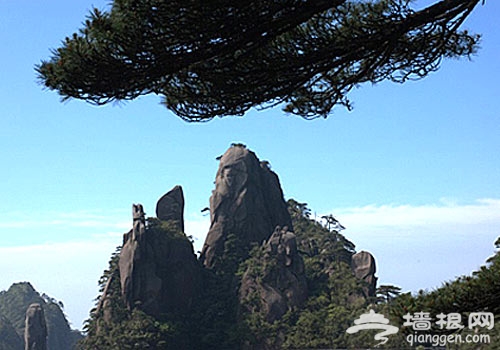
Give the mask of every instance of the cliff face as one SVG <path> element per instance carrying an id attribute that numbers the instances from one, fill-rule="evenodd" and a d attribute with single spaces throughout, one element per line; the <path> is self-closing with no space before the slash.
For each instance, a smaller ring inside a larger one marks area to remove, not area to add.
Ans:
<path id="1" fill-rule="evenodd" d="M 180 229 L 184 227 L 182 210 L 184 205 L 181 187 L 177 186 L 159 200 L 157 207 L 157 211 L 164 220 L 149 220 L 147 229 L 142 205 L 133 205 L 133 229 L 124 236 L 124 241 L 119 260 L 119 265 L 121 292 L 127 307 L 132 310 L 136 306 L 143 311 L 152 316 L 160 318 L 164 315 L 169 313 L 180 314 L 188 312 L 199 287 L 200 281 L 200 268 L 191 243 Z"/>
<path id="2" fill-rule="evenodd" d="M 254 153 L 239 144 L 229 148 L 221 158 L 215 181 L 215 188 L 210 199 L 211 225 L 204 244 L 200 258 L 204 266 L 208 268 L 216 268 L 224 249 L 224 244 L 229 234 L 235 235 L 238 240 L 239 248 L 243 251 L 248 251 L 251 243 L 260 244 L 269 238 L 277 225 L 292 227 L 291 219 L 284 198 L 277 174 L 270 170 L 266 162 L 260 162 Z"/>
<path id="3" fill-rule="evenodd" d="M 136 307 L 154 317 L 173 313 L 179 315 L 187 313 L 200 289 L 202 275 L 200 263 L 208 269 L 216 269 L 221 260 L 225 244 L 230 234 L 235 239 L 237 250 L 242 254 L 235 260 L 242 261 L 246 257 L 252 243 L 262 244 L 267 241 L 277 225 L 291 228 L 292 224 L 277 175 L 271 171 L 266 163 L 260 162 L 254 153 L 242 146 L 232 146 L 221 158 L 215 181 L 216 186 L 210 199 L 211 225 L 199 261 L 195 257 L 192 245 L 182 232 L 184 226 L 183 217 L 184 199 L 181 186 L 177 186 L 159 199 L 156 208 L 157 220 L 146 221 L 142 205 L 133 205 L 133 229 L 125 235 L 118 263 L 121 295 L 129 311 Z M 109 279 L 98 309 L 104 306 L 104 320 L 111 320 L 110 310 L 106 310 L 108 287 L 116 276 Z M 167 224 L 166 230 L 161 228 Z"/>

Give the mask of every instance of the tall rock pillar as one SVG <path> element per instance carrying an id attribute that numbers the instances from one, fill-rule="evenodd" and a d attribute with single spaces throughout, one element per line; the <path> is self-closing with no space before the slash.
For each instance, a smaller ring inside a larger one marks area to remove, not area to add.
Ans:
<path id="1" fill-rule="evenodd" d="M 201 252 L 200 259 L 206 268 L 213 268 L 217 266 L 219 258 L 223 255 L 224 244 L 229 235 L 235 235 L 239 246 L 243 251 L 247 251 L 252 243 L 261 244 L 271 236 L 276 226 L 292 228 L 292 224 L 277 175 L 271 170 L 266 162 L 260 162 L 255 154 L 242 145 L 233 145 L 222 155 L 216 177 L 215 186 L 210 199 L 211 225 Z"/>
<path id="2" fill-rule="evenodd" d="M 26 312 L 25 327 L 25 332 L 24 336 L 25 340 L 25 350 L 47 350 L 47 335 L 48 337 L 46 322 L 43 309 L 40 304 L 36 303 L 29 305 Z"/>

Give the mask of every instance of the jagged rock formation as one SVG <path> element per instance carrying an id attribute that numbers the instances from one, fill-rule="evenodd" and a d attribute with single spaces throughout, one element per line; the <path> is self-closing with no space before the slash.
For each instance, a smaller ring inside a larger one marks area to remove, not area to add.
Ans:
<path id="1" fill-rule="evenodd" d="M 85 349 L 123 348 L 132 343 L 153 349 L 230 349 L 267 350 L 297 347 L 308 348 L 319 329 L 324 335 L 332 330 L 316 321 L 333 316 L 345 317 L 375 294 L 375 260 L 366 252 L 355 253 L 355 245 L 338 232 L 333 217 L 327 228 L 310 218 L 308 205 L 291 200 L 286 204 L 277 175 L 271 171 L 267 162 L 260 162 L 254 153 L 240 143 L 229 148 L 221 158 L 210 202 L 211 225 L 199 259 L 194 255 L 192 243 L 181 230 L 184 226 L 183 217 L 184 200 L 181 186 L 177 186 L 159 199 L 156 208 L 157 219 L 146 219 L 142 205 L 133 205 L 133 229 L 125 235 L 121 251 L 115 252 L 100 282 L 104 292 L 92 317 L 84 345 Z M 323 310 L 334 310 L 340 305 L 346 309 L 326 314 Z M 314 342 L 317 347 L 333 345 L 327 342 Z M 358 289 L 366 285 L 365 296 Z"/>
<path id="2" fill-rule="evenodd" d="M 258 296 L 260 300 L 261 305 L 249 305 L 264 313 L 265 318 L 269 323 L 281 318 L 287 311 L 298 308 L 307 298 L 307 284 L 305 276 L 304 263 L 302 258 L 299 254 L 297 249 L 296 236 L 285 227 L 283 229 L 277 227 L 267 242 L 263 245 L 264 251 L 262 276 L 256 276 L 253 272 L 250 266 L 243 276 L 239 293 L 240 299 L 243 304 L 254 296 Z M 250 311 L 255 313 L 255 309 Z"/>
<path id="3" fill-rule="evenodd" d="M 176 227 L 183 227 L 183 222 L 177 222 L 182 216 L 177 207 L 172 207 L 172 213 L 166 212 L 166 206 L 159 205 L 163 218 L 174 218 L 174 222 L 152 221 L 146 226 L 142 205 L 133 205 L 133 229 L 128 233 L 124 235 L 124 241 L 119 260 L 119 265 L 121 292 L 126 305 L 130 309 L 137 307 L 152 316 L 159 317 L 168 313 L 179 314 L 186 313 L 190 308 L 199 287 L 200 272 L 198 262 L 194 253 L 192 245 L 185 235 L 177 230 Z M 180 187 L 172 193 L 182 194 Z M 164 196 L 159 202 L 165 202 Z"/>
<path id="4" fill-rule="evenodd" d="M 255 154 L 242 145 L 232 145 L 221 158 L 215 181 L 216 186 L 210 199 L 211 225 L 204 244 L 200 258 L 205 267 L 212 268 L 216 267 L 219 257 L 223 254 L 224 244 L 229 234 L 235 235 L 242 251 L 247 251 L 251 243 L 256 243 L 260 244 L 270 236 L 276 226 L 285 226 L 292 227 L 291 221 L 277 175 L 269 169 L 268 163 L 259 161 Z"/>
<path id="5" fill-rule="evenodd" d="M 47 327 L 44 312 L 42 307 L 39 303 L 35 303 L 30 305 L 27 309 L 26 313 L 25 326 L 25 332 L 24 336 L 25 342 L 25 350 L 47 350 Z"/>
<path id="6" fill-rule="evenodd" d="M 183 216 L 184 208 L 184 198 L 183 191 L 181 186 L 176 186 L 157 201 L 156 214 L 157 218 L 163 221 L 170 221 L 178 225 L 179 229 L 184 233 L 184 220 Z"/>
<path id="7" fill-rule="evenodd" d="M 355 276 L 366 283 L 366 287 L 363 288 L 363 292 L 365 297 L 374 297 L 376 294 L 376 289 L 377 277 L 375 276 L 376 270 L 376 265 L 375 260 L 372 254 L 366 251 L 360 251 L 352 256 L 351 261 L 351 267 L 353 271 Z"/>

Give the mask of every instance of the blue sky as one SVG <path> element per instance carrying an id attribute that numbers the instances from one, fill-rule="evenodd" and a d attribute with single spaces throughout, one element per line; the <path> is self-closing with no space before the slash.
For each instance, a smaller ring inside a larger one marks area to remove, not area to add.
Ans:
<path id="1" fill-rule="evenodd" d="M 421 81 L 398 85 L 388 83 L 362 86 L 350 95 L 355 105 L 352 113 L 338 107 L 328 119 L 309 121 L 285 114 L 279 109 L 252 111 L 243 117 L 229 117 L 202 124 L 188 124 L 164 109 L 156 96 L 148 96 L 124 104 L 95 107 L 80 101 L 61 102 L 56 93 L 45 91 L 37 83 L 34 65 L 46 58 L 64 37 L 77 30 L 91 7 L 106 8 L 107 1 L 59 1 L 43 2 L 3 0 L 0 4 L 1 79 L 0 90 L 0 160 L 2 167 L 0 174 L 0 270 L 0 291 L 14 282 L 30 280 L 37 289 L 63 301 L 73 326 L 80 328 L 97 294 L 97 282 L 110 256 L 131 224 L 131 203 L 142 203 L 147 213 L 153 216 L 156 200 L 177 183 L 184 187 L 186 202 L 186 232 L 197 237 L 196 248 L 201 248 L 209 220 L 199 212 L 207 206 L 218 164 L 215 159 L 233 142 L 243 142 L 278 173 L 286 197 L 307 203 L 317 216 L 332 212 L 348 229 L 342 232 L 361 250 L 372 251 L 377 259 L 379 282 L 400 285 L 406 291 L 435 288 L 443 282 L 477 269 L 494 251 L 493 243 L 500 234 L 500 59 L 500 35 L 497 23 L 500 3 L 490 0 L 476 9 L 464 26 L 483 35 L 482 49 L 471 59 L 444 61 L 440 70 Z"/>

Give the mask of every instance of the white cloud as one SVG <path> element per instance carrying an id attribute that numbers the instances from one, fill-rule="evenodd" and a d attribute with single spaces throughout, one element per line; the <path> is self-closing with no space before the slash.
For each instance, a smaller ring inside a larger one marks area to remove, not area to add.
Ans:
<path id="1" fill-rule="evenodd" d="M 28 229 L 32 228 L 41 229 L 49 227 L 56 228 L 62 227 L 65 228 L 99 228 L 122 229 L 124 230 L 131 225 L 130 215 L 126 214 L 122 211 L 110 212 L 100 212 L 80 211 L 78 212 L 40 212 L 32 213 L 28 216 L 20 213 L 6 213 L 0 220 L 0 229 L 21 228 Z"/>
<path id="2" fill-rule="evenodd" d="M 372 205 L 360 207 L 336 208 L 331 211 L 335 216 L 347 229 L 341 233 L 356 244 L 357 250 L 369 250 L 376 257 L 380 282 L 400 285 L 405 290 L 433 289 L 440 286 L 442 282 L 451 280 L 461 275 L 467 275 L 476 270 L 494 253 L 494 242 L 500 234 L 500 199 L 486 198 L 463 204 L 447 199 L 441 200 L 437 203 L 422 205 Z"/>
<path id="3" fill-rule="evenodd" d="M 371 205 L 362 207 L 338 208 L 332 211 L 343 224 L 357 230 L 362 229 L 371 229 L 400 228 L 404 227 L 408 228 L 413 227 L 436 225 L 473 225 L 495 223 L 500 222 L 500 199 L 478 199 L 475 202 L 461 205 L 447 200 L 441 200 L 440 203 L 416 206 L 408 205 Z"/>
<path id="4" fill-rule="evenodd" d="M 38 291 L 46 293 L 64 302 L 67 314 L 75 327 L 80 328 L 83 320 L 87 318 L 98 292 L 97 281 L 107 267 L 110 256 L 122 241 L 122 234 L 131 228 L 132 223 L 129 212 L 115 210 L 107 211 L 89 211 L 62 212 L 42 211 L 32 213 L 28 216 L 18 212 L 7 213 L 0 220 L 0 230 L 8 234 L 0 236 L 0 242 L 7 246 L 0 247 L 0 267 L 3 271 L 0 283 L 0 290 L 5 290 L 14 282 L 30 281 Z"/>

